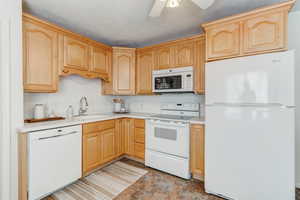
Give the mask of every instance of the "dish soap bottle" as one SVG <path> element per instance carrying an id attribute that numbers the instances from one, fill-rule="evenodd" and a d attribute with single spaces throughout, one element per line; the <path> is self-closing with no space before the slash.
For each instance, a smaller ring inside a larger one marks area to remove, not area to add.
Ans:
<path id="1" fill-rule="evenodd" d="M 74 111 L 72 105 L 69 105 L 66 112 L 66 119 L 68 120 L 72 120 L 74 115 Z"/>

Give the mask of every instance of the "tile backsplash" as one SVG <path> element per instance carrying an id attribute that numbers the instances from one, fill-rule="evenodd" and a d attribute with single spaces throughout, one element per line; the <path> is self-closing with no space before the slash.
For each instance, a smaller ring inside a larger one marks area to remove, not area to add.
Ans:
<path id="1" fill-rule="evenodd" d="M 94 79 L 90 80 L 73 75 L 71 76 L 60 78 L 58 92 L 54 93 L 24 93 L 24 114 L 26 119 L 33 117 L 33 109 L 35 104 L 43 104 L 47 105 L 48 114 L 54 112 L 58 116 L 65 116 L 68 105 L 72 105 L 74 109 L 74 114 L 78 114 L 80 97 L 85 96 L 87 97 L 89 105 L 88 113 L 103 113 L 112 112 L 113 108 L 112 103 L 112 99 L 117 97 L 105 96 L 101 94 L 102 86 L 101 88 L 102 81 L 98 79 Z M 197 103 L 204 104 L 204 95 L 184 94 L 162 94 L 164 95 L 142 96 L 125 96 L 119 97 L 124 99 L 127 106 L 131 112 L 158 113 L 160 112 L 160 103 Z"/>
<path id="2" fill-rule="evenodd" d="M 187 94 L 182 94 L 178 93 L 180 94 L 166 94 L 150 96 L 128 96 L 124 98 L 126 103 L 129 108 L 130 111 L 133 112 L 155 113 L 159 113 L 160 111 L 160 105 L 163 103 L 198 103 L 202 105 L 204 105 L 205 100 L 205 96 L 203 95 Z M 200 115 L 204 116 L 204 111 L 203 106 L 200 106 Z"/>
<path id="3" fill-rule="evenodd" d="M 73 76 L 64 77 L 60 78 L 59 84 L 59 88 L 58 92 L 54 93 L 24 93 L 24 112 L 25 118 L 31 118 L 33 115 L 33 108 L 35 104 L 45 104 L 48 108 L 48 112 L 54 111 L 56 115 L 61 116 L 65 116 L 68 105 L 72 105 L 74 109 L 74 114 L 78 114 L 80 97 L 87 96 L 89 106 L 88 113 L 112 112 L 112 97 L 108 96 L 103 96 L 101 93 L 102 88 L 101 85 L 102 83 L 100 79 L 96 79 L 88 80 L 90 79 L 81 78 L 80 76 L 72 75 Z"/>

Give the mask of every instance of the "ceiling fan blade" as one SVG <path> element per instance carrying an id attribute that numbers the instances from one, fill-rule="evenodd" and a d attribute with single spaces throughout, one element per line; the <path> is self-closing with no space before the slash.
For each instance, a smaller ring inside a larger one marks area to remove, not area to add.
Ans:
<path id="1" fill-rule="evenodd" d="M 190 0 L 193 2 L 201 8 L 204 9 L 206 9 L 211 6 L 214 2 L 214 0 Z"/>
<path id="2" fill-rule="evenodd" d="M 166 4 L 167 0 L 155 0 L 154 4 L 150 12 L 149 16 L 152 17 L 156 17 L 160 16 L 160 15 L 164 8 Z"/>

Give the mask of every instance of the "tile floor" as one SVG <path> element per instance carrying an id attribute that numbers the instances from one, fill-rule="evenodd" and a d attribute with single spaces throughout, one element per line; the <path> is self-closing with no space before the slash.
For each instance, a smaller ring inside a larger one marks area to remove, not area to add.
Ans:
<path id="1" fill-rule="evenodd" d="M 134 166 L 142 168 L 148 170 L 148 173 L 137 181 L 136 183 L 132 185 L 117 196 L 114 200 L 223 200 L 222 198 L 204 193 L 204 185 L 202 182 L 194 180 L 188 181 L 165 173 L 146 167 L 143 165 L 134 161 L 127 159 L 122 159 L 121 161 Z M 296 192 L 296 200 L 300 200 L 300 188 Z M 49 197 L 43 200 L 55 200 Z"/>
<path id="2" fill-rule="evenodd" d="M 198 181 L 187 181 L 183 179 L 149 168 L 148 168 L 143 165 L 133 161 L 126 159 L 122 159 L 123 162 L 139 167 L 147 169 L 149 172 L 135 183 L 128 188 L 119 195 L 115 200 L 222 200 L 222 198 L 215 196 L 204 193 L 204 186 L 202 182 Z M 300 190 L 296 190 L 296 200 L 300 200 Z"/>

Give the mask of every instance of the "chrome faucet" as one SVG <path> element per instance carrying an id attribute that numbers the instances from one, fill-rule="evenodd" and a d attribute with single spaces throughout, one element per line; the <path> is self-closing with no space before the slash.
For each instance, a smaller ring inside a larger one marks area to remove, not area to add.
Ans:
<path id="1" fill-rule="evenodd" d="M 79 116 L 82 115 L 83 115 L 87 112 L 88 108 L 88 104 L 87 97 L 85 97 L 85 96 L 81 98 L 80 101 Z"/>

